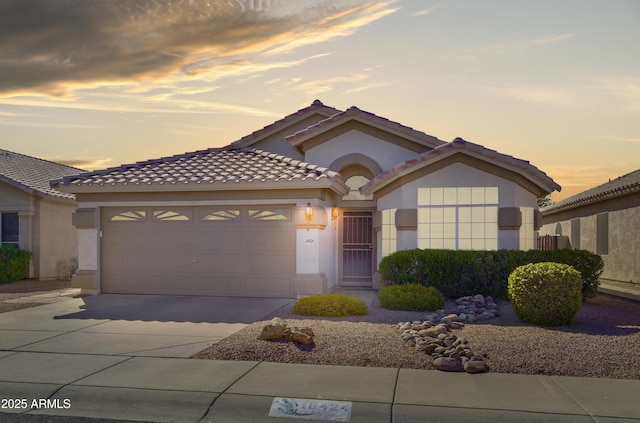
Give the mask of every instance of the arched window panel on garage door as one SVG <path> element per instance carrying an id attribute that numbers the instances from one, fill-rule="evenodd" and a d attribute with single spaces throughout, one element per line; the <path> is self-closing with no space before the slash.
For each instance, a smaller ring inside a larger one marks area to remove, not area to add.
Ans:
<path id="1" fill-rule="evenodd" d="M 156 221 L 167 222 L 186 221 L 190 221 L 192 217 L 192 210 L 188 209 L 158 209 L 153 211 L 153 219 Z"/>
<path id="2" fill-rule="evenodd" d="M 222 209 L 211 209 L 201 210 L 200 214 L 202 216 L 200 220 L 207 221 L 232 221 L 240 218 L 240 210 L 233 208 L 224 208 Z"/>
<path id="3" fill-rule="evenodd" d="M 136 209 L 117 209 L 115 210 L 106 210 L 105 213 L 107 213 L 107 220 L 114 222 L 137 222 L 146 221 L 147 214 L 146 210 Z"/>
<path id="4" fill-rule="evenodd" d="M 290 220 L 290 210 L 282 208 L 258 208 L 254 209 L 248 209 L 248 216 L 250 220 L 261 221 L 286 221 Z"/>

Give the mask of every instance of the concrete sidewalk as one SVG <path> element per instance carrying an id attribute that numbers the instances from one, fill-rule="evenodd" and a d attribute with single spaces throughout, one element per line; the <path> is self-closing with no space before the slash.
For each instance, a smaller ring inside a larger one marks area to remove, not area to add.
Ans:
<path id="1" fill-rule="evenodd" d="M 192 359 L 46 353 L 5 351 L 0 354 L 0 397 L 6 399 L 22 399 L 26 401 L 1 409 L 5 413 L 20 413 L 56 416 L 73 416 L 159 422 L 245 422 L 268 421 L 289 423 L 296 418 L 303 420 L 325 411 L 317 421 L 327 420 L 334 412 L 335 421 L 366 422 L 484 422 L 507 421 L 530 422 L 609 422 L 640 421 L 640 381 L 520 375 L 490 373 L 477 375 L 422 370 L 203 360 Z"/>

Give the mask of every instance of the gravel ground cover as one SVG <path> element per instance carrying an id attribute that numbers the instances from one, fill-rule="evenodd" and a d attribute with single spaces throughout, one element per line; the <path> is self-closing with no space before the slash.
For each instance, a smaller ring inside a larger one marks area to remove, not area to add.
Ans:
<path id="1" fill-rule="evenodd" d="M 640 304 L 603 295 L 599 295 L 583 305 L 574 326 L 545 328 L 522 323 L 515 316 L 509 301 L 499 301 L 501 317 L 468 325 L 453 332 L 457 335 L 466 337 L 475 353 L 486 354 L 490 372 L 626 379 L 640 379 Z M 337 318 L 298 316 L 293 313 L 291 304 L 284 307 L 195 355 L 200 359 L 247 360 L 277 362 L 424 369 L 434 369 L 430 357 L 411 348 L 401 340 L 399 331 L 395 327 L 398 322 L 420 320 L 426 313 L 392 311 L 381 308 L 377 299 L 369 307 L 369 315 Z M 310 326 L 315 334 L 315 345 L 301 346 L 285 341 L 262 341 L 257 338 L 263 326 L 275 316 L 283 318 L 292 326 Z"/>
<path id="2" fill-rule="evenodd" d="M 0 313 L 12 311 L 42 305 L 42 303 L 35 302 L 17 303 L 8 303 L 4 301 L 20 298 L 71 288 L 71 282 L 67 280 L 39 280 L 27 279 L 5 284 L 0 284 Z"/>

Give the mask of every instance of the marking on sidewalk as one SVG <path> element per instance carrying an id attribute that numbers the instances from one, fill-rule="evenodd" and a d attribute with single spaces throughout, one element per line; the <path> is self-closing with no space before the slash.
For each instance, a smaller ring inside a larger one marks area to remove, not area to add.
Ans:
<path id="1" fill-rule="evenodd" d="M 270 408 L 269 417 L 283 417 L 305 419 L 311 419 L 331 421 L 349 422 L 351 416 L 352 402 L 323 400 L 317 400 L 275 397 Z"/>

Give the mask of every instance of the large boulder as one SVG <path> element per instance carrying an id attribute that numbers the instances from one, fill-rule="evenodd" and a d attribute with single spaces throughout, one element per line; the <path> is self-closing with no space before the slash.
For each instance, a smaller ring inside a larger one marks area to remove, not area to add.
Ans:
<path id="1" fill-rule="evenodd" d="M 260 335 L 259 334 L 258 339 L 263 340 L 278 340 L 282 338 L 286 334 L 287 328 L 287 323 L 283 318 L 275 317 L 266 325 L 263 328 Z"/>
<path id="2" fill-rule="evenodd" d="M 295 327 L 290 330 L 289 336 L 292 342 L 304 345 L 310 345 L 314 343 L 314 334 L 313 330 L 309 327 L 303 327 L 301 328 Z"/>

